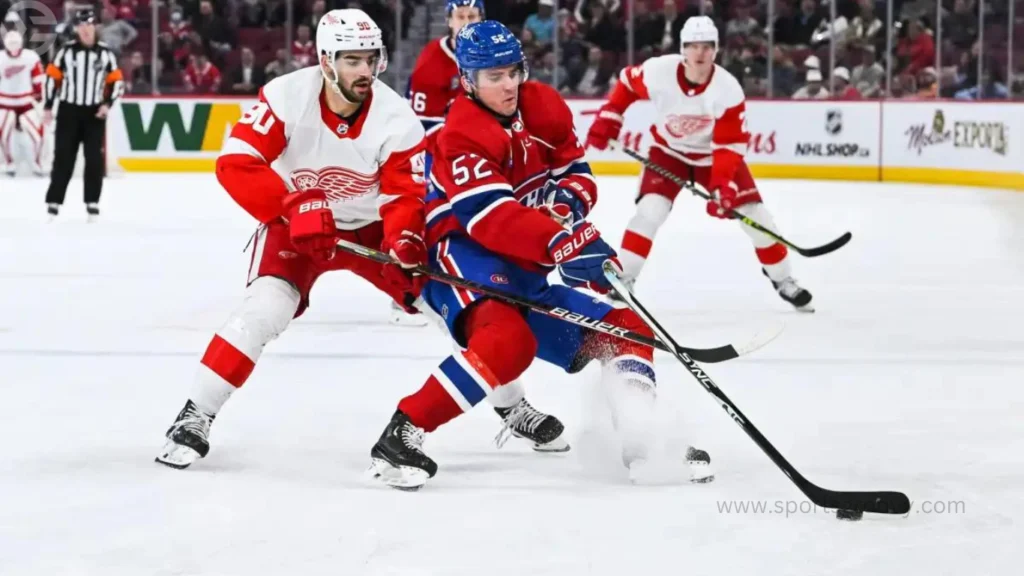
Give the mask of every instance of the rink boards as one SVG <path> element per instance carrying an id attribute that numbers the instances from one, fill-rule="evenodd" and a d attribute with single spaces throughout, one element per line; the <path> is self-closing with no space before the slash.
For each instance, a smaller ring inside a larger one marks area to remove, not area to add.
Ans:
<path id="1" fill-rule="evenodd" d="M 747 102 L 748 128 L 752 135 L 747 157 L 756 177 L 916 182 L 986 186 L 1024 190 L 1024 103 L 1003 102 L 913 101 L 816 101 L 762 100 Z M 108 128 L 107 161 L 113 170 L 161 172 L 210 172 L 230 129 L 255 100 L 230 99 L 126 98 L 112 112 Z M 628 110 L 622 137 L 627 146 L 643 151 L 650 145 L 654 109 L 649 102 L 639 102 Z M 619 151 L 590 151 L 587 155 L 596 173 L 614 175 L 639 174 L 640 166 Z M 578 132 L 583 138 L 603 100 L 570 100 Z M 686 131 L 686 117 L 671 118 L 664 130 Z"/>

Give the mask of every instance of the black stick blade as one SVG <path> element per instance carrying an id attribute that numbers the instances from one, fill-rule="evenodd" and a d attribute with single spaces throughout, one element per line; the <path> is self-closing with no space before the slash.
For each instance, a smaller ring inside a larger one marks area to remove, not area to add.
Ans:
<path id="1" fill-rule="evenodd" d="M 809 249 L 794 247 L 800 255 L 807 257 L 816 257 L 831 253 L 845 246 L 852 238 L 852 232 L 847 232 L 831 242 L 821 246 Z"/>
<path id="2" fill-rule="evenodd" d="M 815 494 L 809 494 L 816 505 L 823 508 L 849 510 L 872 513 L 901 515 L 909 512 L 911 504 L 909 499 L 904 493 L 887 491 L 877 492 L 845 492 L 828 490 L 819 488 L 820 492 Z"/>

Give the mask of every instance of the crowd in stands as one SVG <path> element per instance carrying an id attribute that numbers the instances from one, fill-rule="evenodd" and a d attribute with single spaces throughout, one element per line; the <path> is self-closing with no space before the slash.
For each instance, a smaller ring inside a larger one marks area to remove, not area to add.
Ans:
<path id="1" fill-rule="evenodd" d="M 628 64 L 628 13 L 633 11 L 632 62 L 679 50 L 679 32 L 686 18 L 702 13 L 715 19 L 721 35 L 718 62 L 739 78 L 749 96 L 807 99 L 880 97 L 903 98 L 952 97 L 965 99 L 1024 97 L 1024 0 L 1017 0 L 1016 22 L 1009 22 L 1007 1 L 989 1 L 983 27 L 978 23 L 978 0 L 893 0 L 892 83 L 886 86 L 886 3 L 872 0 L 836 0 L 834 21 L 829 0 L 774 0 L 774 18 L 770 19 L 766 0 L 558 0 L 512 0 L 484 0 L 488 18 L 501 20 L 519 35 L 529 59 L 532 78 L 553 84 L 566 95 L 601 96 L 610 89 L 622 67 Z M 255 94 L 262 84 L 289 71 L 316 63 L 314 36 L 316 22 L 327 10 L 344 7 L 361 7 L 383 28 L 386 43 L 393 52 L 399 36 L 395 29 L 396 2 L 402 1 L 401 37 L 405 39 L 414 10 L 424 6 L 443 7 L 443 3 L 420 0 L 103 0 L 96 3 L 102 14 L 101 39 L 121 55 L 129 93 Z M 1014 67 L 1022 71 L 1008 79 L 1007 42 L 1015 34 Z M 153 27 L 151 2 L 158 2 L 159 24 Z M 936 33 L 937 2 L 941 2 L 941 39 Z M 77 4 L 70 1 L 52 6 L 67 13 Z M 979 67 L 980 33 L 984 34 L 985 53 Z M 157 86 L 153 86 L 151 63 L 156 63 Z M 4 13 L 11 0 L 0 0 L 0 13 Z M 153 32 L 156 37 L 156 58 L 151 58 Z M 295 23 L 290 35 L 284 30 L 289 21 Z M 834 38 L 834 66 L 829 42 Z M 941 62 L 936 62 L 936 50 L 941 48 Z"/>

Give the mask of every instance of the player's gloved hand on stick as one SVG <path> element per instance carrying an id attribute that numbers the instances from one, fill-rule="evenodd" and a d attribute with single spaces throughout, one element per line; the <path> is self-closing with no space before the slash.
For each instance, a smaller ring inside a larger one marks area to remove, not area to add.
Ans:
<path id="1" fill-rule="evenodd" d="M 285 217 L 288 223 L 291 242 L 298 252 L 317 260 L 327 261 L 333 259 L 336 251 L 337 231 L 333 215 L 323 190 L 311 189 L 305 191 L 294 193 L 286 197 L 283 205 Z"/>
<path id="2" fill-rule="evenodd" d="M 618 139 L 623 123 L 623 117 L 621 114 L 607 106 L 601 108 L 594 122 L 591 126 L 588 132 L 585 147 L 592 147 L 598 150 L 603 150 L 607 149 L 610 141 Z"/>
<path id="3" fill-rule="evenodd" d="M 412 295 L 413 301 L 419 294 L 429 278 L 411 270 L 415 267 L 426 264 L 427 256 L 427 251 L 425 243 L 421 236 L 409 230 L 402 230 L 401 234 L 395 238 L 386 239 L 382 247 L 398 263 L 384 265 L 382 273 L 386 281 L 398 290 Z M 417 313 L 416 308 L 399 301 L 409 313 Z"/>
<path id="4" fill-rule="evenodd" d="M 707 211 L 709 215 L 720 218 L 729 219 L 734 217 L 730 211 L 734 206 L 738 191 L 733 181 L 728 183 L 719 185 L 713 185 L 709 191 L 713 199 L 708 201 L 707 206 Z"/>
<path id="5" fill-rule="evenodd" d="M 584 221 L 591 207 L 586 198 L 587 194 L 578 183 L 549 182 L 546 186 L 544 192 L 545 204 L 539 209 L 544 213 L 564 226 L 569 226 Z M 574 190 L 573 186 L 580 187 L 582 190 Z"/>
<path id="6" fill-rule="evenodd" d="M 603 268 L 604 262 L 610 260 L 621 270 L 616 253 L 600 236 L 599 232 L 593 224 L 588 222 L 578 222 L 570 229 L 557 234 L 549 243 L 548 251 L 564 282 L 571 287 L 584 287 L 603 294 L 611 290 L 612 286 L 605 277 Z"/>

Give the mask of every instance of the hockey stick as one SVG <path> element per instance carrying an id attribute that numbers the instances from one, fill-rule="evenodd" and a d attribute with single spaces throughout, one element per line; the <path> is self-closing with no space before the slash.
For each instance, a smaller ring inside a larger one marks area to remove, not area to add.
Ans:
<path id="1" fill-rule="evenodd" d="M 689 372 L 716 400 L 729 415 L 812 502 L 819 507 L 840 510 L 893 514 L 906 514 L 910 508 L 910 501 L 905 494 L 898 492 L 843 492 L 824 489 L 812 483 L 800 474 L 762 434 L 698 365 L 693 357 L 681 351 L 665 330 L 637 300 L 619 278 L 613 265 L 605 263 L 605 275 L 628 306 L 644 320 L 660 340 L 676 351 L 673 355 L 686 367 Z"/>
<path id="2" fill-rule="evenodd" d="M 803 256 L 808 257 L 815 257 L 827 254 L 837 250 L 847 244 L 852 238 L 852 232 L 847 232 L 829 243 L 813 248 L 803 248 L 795 245 L 780 235 L 737 211 L 730 209 L 730 216 L 740 219 L 746 225 L 784 244 Z M 694 182 L 689 182 L 667 169 L 655 163 L 648 158 L 612 140 L 613 148 L 618 149 L 655 172 L 697 196 L 709 201 L 714 198 L 701 186 Z"/>
<path id="3" fill-rule="evenodd" d="M 703 362 L 710 363 L 724 362 L 749 353 L 762 347 L 776 337 L 782 331 L 778 329 L 758 333 L 747 343 L 738 347 L 732 344 L 708 349 L 689 348 L 676 346 L 675 351 L 660 341 L 615 325 L 591 318 L 559 307 L 555 307 L 532 301 L 484 285 L 423 266 L 416 266 L 412 271 L 429 277 L 437 281 L 511 303 L 591 330 L 636 343 L 654 347 L 660 350 L 674 354 L 687 354 Z M 345 252 L 384 264 L 396 264 L 389 254 L 344 240 L 338 240 L 338 248 Z"/>

